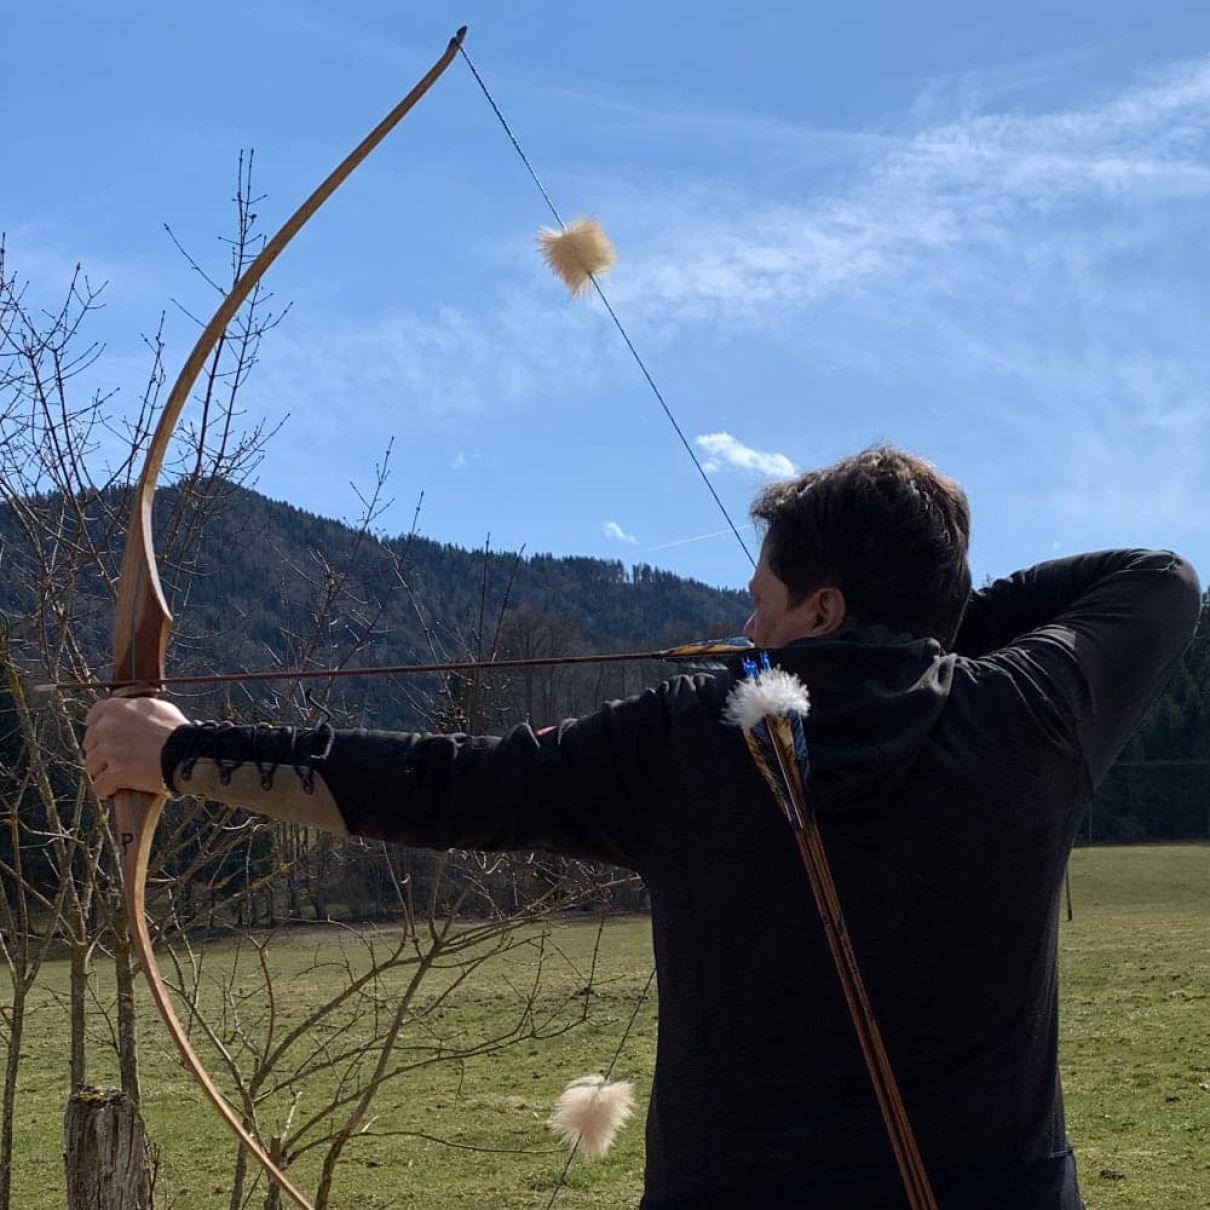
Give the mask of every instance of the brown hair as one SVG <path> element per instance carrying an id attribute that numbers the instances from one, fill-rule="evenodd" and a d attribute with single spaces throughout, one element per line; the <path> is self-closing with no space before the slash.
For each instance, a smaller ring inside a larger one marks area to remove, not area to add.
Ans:
<path id="1" fill-rule="evenodd" d="M 788 588 L 792 604 L 798 604 L 819 587 L 831 586 L 843 591 L 849 624 L 879 625 L 918 637 L 934 637 L 948 648 L 956 632 L 972 586 L 967 559 L 970 531 L 970 510 L 963 488 L 922 458 L 882 443 L 832 465 L 765 488 L 752 505 L 751 515 L 768 526 L 764 545 L 770 568 Z"/>

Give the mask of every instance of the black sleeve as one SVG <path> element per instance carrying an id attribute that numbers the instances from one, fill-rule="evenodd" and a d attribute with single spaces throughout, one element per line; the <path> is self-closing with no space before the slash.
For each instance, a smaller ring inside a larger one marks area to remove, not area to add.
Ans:
<path id="1" fill-rule="evenodd" d="M 162 762 L 166 782 L 187 781 L 214 797 L 284 818 L 306 804 L 299 794 L 332 800 L 349 833 L 422 847 L 492 850 L 546 850 L 643 870 L 651 825 L 642 808 L 669 759 L 669 740 L 676 713 L 698 706 L 697 678 L 680 677 L 628 700 L 606 704 L 593 714 L 536 732 L 523 724 L 500 738 L 346 730 L 196 724 L 179 727 L 164 746 Z"/>
<path id="2" fill-rule="evenodd" d="M 1168 551 L 1104 551 L 1050 562 L 1011 575 L 972 595 L 953 648 L 957 655 L 994 660 L 1050 707 L 1052 724 L 1066 729 L 1082 753 L 1094 786 L 1099 783 L 1149 706 L 1159 694 L 1196 627 L 1202 601 L 1197 576 L 1190 564 Z"/>

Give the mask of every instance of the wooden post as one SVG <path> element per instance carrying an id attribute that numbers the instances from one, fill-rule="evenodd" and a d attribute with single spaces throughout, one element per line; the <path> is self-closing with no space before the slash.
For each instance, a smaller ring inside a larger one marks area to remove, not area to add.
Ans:
<path id="1" fill-rule="evenodd" d="M 154 1173 L 147 1148 L 144 1124 L 135 1103 L 120 1090 L 104 1090 L 85 1085 L 74 1091 L 69 1099 L 65 1119 L 65 1161 L 67 1184 L 67 1210 L 154 1210 Z"/>

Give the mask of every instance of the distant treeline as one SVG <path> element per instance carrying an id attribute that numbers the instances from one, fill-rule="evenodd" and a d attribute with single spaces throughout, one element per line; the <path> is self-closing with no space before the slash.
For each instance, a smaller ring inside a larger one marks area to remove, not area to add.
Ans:
<path id="1" fill-rule="evenodd" d="M 1177 665 L 1171 679 L 1100 788 L 1081 835 L 1091 842 L 1210 838 L 1210 600 L 1210 592 L 1203 598 L 1203 610 L 1195 638 Z"/>
<path id="2" fill-rule="evenodd" d="M 175 620 L 169 670 L 179 674 L 271 668 L 340 667 L 657 649 L 703 638 L 734 636 L 741 629 L 748 610 L 746 593 L 710 587 L 640 563 L 628 570 L 620 561 L 464 549 L 415 535 L 377 536 L 224 483 L 204 502 L 205 522 L 187 558 L 159 569 Z M 667 672 L 667 666 L 622 665 L 588 669 L 555 669 L 524 676 L 486 673 L 444 680 L 392 676 L 307 683 L 334 717 L 345 723 L 407 728 L 433 724 L 432 711 L 462 708 L 476 726 L 500 726 L 525 717 L 544 724 L 591 708 L 603 700 L 631 693 Z M 73 585 L 72 622 L 101 672 L 105 671 L 113 604 L 95 581 L 81 576 Z M 25 616 L 31 608 L 22 537 L 9 510 L 0 505 L 0 542 L 7 574 L 0 581 L 0 616 Z M 279 686 L 182 691 L 194 710 L 246 712 L 250 702 L 274 703 Z M 156 524 L 173 514 L 177 502 L 172 488 L 156 493 Z"/>

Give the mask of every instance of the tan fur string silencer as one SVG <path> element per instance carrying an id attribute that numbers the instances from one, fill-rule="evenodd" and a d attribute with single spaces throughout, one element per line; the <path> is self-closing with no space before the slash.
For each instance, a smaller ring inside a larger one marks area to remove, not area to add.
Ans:
<path id="1" fill-rule="evenodd" d="M 577 219 L 558 230 L 543 227 L 539 234 L 539 242 L 548 265 L 561 278 L 574 296 L 586 290 L 594 276 L 608 270 L 615 263 L 616 255 L 613 246 L 596 219 L 590 217 Z"/>

